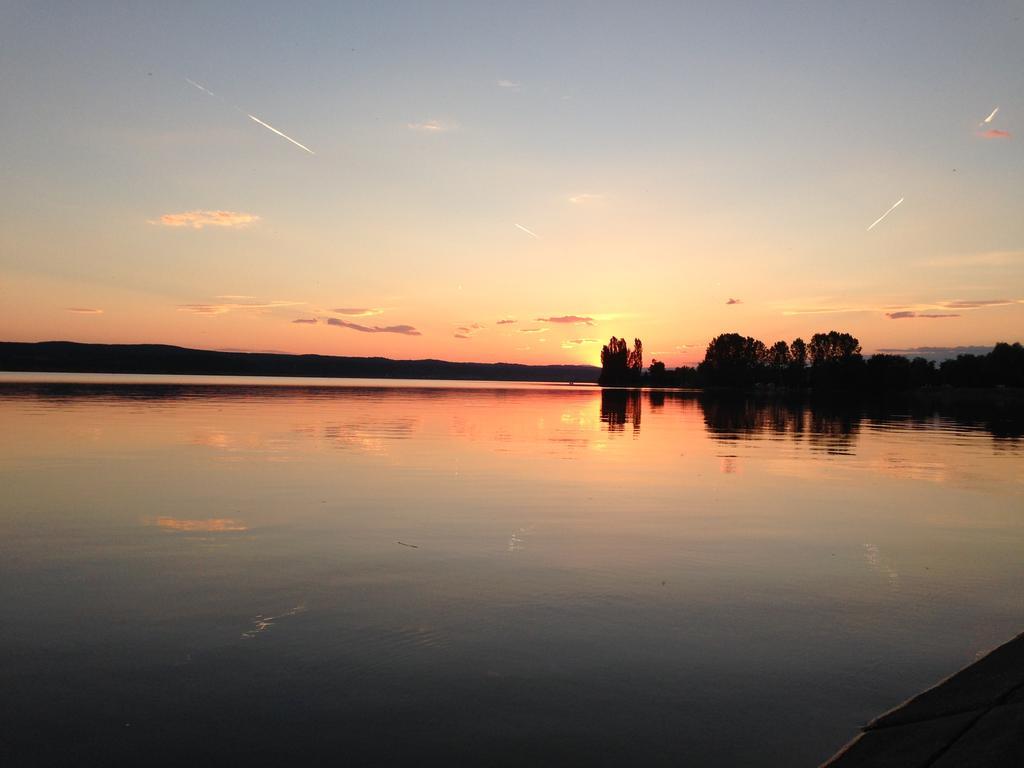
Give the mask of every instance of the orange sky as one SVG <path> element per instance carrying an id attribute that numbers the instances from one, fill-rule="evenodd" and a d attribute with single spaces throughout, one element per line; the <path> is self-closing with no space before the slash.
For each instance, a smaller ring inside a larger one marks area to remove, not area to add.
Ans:
<path id="1" fill-rule="evenodd" d="M 534 363 L 598 361 L 600 345 L 612 335 L 643 338 L 646 354 L 675 364 L 698 360 L 712 335 L 733 330 L 771 342 L 838 328 L 858 336 L 866 350 L 978 346 L 1019 339 L 1024 325 L 1024 157 L 1018 135 L 1024 86 L 1017 34 L 1001 9 L 898 10 L 880 17 L 862 8 L 811 9 L 785 4 L 736 14 L 728 4 L 698 14 L 681 8 L 641 14 L 571 5 L 524 18 L 510 9 L 469 15 L 450 10 L 314 7 L 298 18 L 270 5 L 250 19 L 215 10 L 123 11 L 71 8 L 56 16 L 31 5 L 14 11 L 0 34 L 7 78 L 0 83 L 5 110 L 0 241 L 0 338 L 23 341 L 158 342 L 206 348 Z"/>

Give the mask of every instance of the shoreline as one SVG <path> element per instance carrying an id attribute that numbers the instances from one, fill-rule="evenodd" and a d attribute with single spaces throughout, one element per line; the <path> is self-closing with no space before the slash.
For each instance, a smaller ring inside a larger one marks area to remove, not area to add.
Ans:
<path id="1" fill-rule="evenodd" d="M 860 733 L 822 764 L 820 768 L 853 768 L 863 766 L 900 766 L 904 768 L 1017 765 L 1024 764 L 1024 633 L 1021 633 L 933 686 L 863 725 Z"/>

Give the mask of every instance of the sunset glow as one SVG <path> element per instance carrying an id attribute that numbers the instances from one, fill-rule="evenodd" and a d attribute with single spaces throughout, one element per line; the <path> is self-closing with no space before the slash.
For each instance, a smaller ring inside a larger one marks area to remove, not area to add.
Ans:
<path id="1" fill-rule="evenodd" d="M 773 342 L 837 328 L 857 335 L 867 353 L 885 349 L 981 347 L 1019 338 L 1024 325 L 1024 152 L 1014 134 L 1024 112 L 1018 21 L 968 7 L 901 6 L 882 14 L 865 7 L 662 8 L 651 14 L 588 4 L 469 13 L 457 6 L 348 8 L 324 3 L 298 13 L 269 3 L 243 16 L 229 9 L 67 7 L 52 15 L 28 3 L 6 14 L 0 37 L 10 77 L 4 78 L 4 225 L 0 234 L 0 324 L 3 340 L 170 344 L 211 349 L 535 363 L 594 363 L 609 336 L 642 337 L 647 354 L 675 365 L 699 360 L 710 337 L 731 330 Z"/>

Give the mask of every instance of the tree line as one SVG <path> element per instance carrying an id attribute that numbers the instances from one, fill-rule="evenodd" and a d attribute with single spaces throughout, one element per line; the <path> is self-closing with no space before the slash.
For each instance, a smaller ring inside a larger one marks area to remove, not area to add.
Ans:
<path id="1" fill-rule="evenodd" d="M 986 355 L 962 354 L 937 364 L 922 357 L 910 357 L 879 353 L 864 358 L 859 340 L 850 333 L 834 331 L 814 334 L 808 343 L 799 337 L 790 342 L 780 340 L 768 345 L 755 338 L 734 333 L 720 334 L 708 344 L 703 361 L 694 367 L 684 366 L 669 371 L 662 361 L 653 360 L 644 372 L 642 342 L 636 338 L 631 349 L 625 340 L 612 337 L 601 353 L 602 369 L 598 384 L 610 386 L 773 388 L 839 390 L 898 390 L 942 386 L 965 387 L 1024 387 L 1024 347 L 1019 343 L 999 342 Z"/>

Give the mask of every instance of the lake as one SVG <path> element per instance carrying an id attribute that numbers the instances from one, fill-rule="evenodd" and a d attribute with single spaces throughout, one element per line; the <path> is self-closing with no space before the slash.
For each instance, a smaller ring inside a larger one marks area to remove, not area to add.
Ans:
<path id="1" fill-rule="evenodd" d="M 326 764 L 814 766 L 854 735 L 858 725 L 923 689 L 1024 629 L 1024 447 L 1018 426 L 990 416 L 905 408 L 860 407 L 555 385 L 4 374 L 0 382 L 0 672 L 4 765 L 161 764 Z"/>

